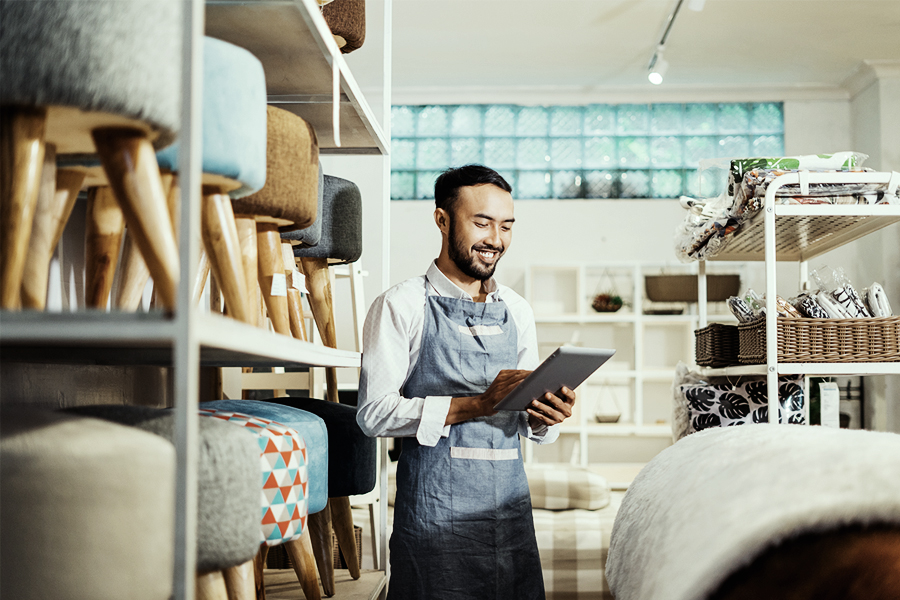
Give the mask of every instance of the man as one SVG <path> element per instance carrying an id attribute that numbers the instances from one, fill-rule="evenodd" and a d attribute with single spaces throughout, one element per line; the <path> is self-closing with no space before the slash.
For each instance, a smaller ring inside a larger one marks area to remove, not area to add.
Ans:
<path id="1" fill-rule="evenodd" d="M 398 465 L 388 600 L 544 599 L 544 587 L 534 531 L 529 493 L 520 451 L 519 434 L 538 443 L 553 442 L 558 436 L 558 424 L 571 415 L 575 394 L 564 387 L 563 398 L 548 393 L 523 412 L 496 412 L 492 408 L 538 364 L 534 316 L 526 301 L 507 287 L 498 285 L 492 277 L 499 259 L 510 245 L 514 220 L 511 187 L 497 172 L 476 164 L 446 171 L 436 180 L 434 218 L 442 236 L 441 252 L 425 274 L 396 285 L 375 300 L 366 319 L 357 421 L 370 436 L 405 437 Z"/>

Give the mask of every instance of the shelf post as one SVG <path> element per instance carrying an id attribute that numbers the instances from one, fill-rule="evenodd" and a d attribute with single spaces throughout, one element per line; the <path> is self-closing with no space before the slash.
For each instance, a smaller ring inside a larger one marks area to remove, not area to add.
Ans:
<path id="1" fill-rule="evenodd" d="M 700 260 L 698 266 L 698 300 L 699 328 L 701 329 L 707 326 L 708 322 L 708 309 L 707 302 L 708 296 L 707 291 L 706 260 Z"/>
<path id="2" fill-rule="evenodd" d="M 768 399 L 768 419 L 770 424 L 778 423 L 779 406 L 778 402 L 777 327 L 778 314 L 776 308 L 776 270 L 775 207 L 775 196 L 778 186 L 770 185 L 766 193 L 764 221 L 764 232 L 766 279 L 766 313 L 765 320 L 766 342 L 767 385 Z"/>

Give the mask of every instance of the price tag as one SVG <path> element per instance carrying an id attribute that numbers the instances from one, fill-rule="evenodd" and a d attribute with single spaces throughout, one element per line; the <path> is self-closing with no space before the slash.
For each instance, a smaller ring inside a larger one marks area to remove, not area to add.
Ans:
<path id="1" fill-rule="evenodd" d="M 284 273 L 277 273 L 272 276 L 271 296 L 287 296 L 287 288 L 286 277 Z"/>
<path id="2" fill-rule="evenodd" d="M 292 288 L 296 289 L 302 293 L 308 294 L 309 293 L 306 287 L 305 276 L 300 272 L 296 270 L 292 272 L 291 284 Z"/>
<path id="3" fill-rule="evenodd" d="M 821 425 L 827 427 L 839 428 L 840 424 L 840 391 L 837 383 L 831 382 L 819 383 L 820 395 Z"/>

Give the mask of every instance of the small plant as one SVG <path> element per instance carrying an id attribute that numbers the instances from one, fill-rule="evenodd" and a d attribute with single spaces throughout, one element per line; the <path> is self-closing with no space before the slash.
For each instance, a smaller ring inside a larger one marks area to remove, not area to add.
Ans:
<path id="1" fill-rule="evenodd" d="M 619 295 L 607 293 L 600 293 L 594 297 L 591 305 L 594 310 L 598 312 L 617 312 L 624 304 L 622 299 Z"/>

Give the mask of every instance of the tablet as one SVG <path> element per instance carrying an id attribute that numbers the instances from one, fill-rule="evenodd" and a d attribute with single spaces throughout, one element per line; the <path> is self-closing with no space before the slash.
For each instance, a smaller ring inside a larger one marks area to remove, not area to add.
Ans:
<path id="1" fill-rule="evenodd" d="M 564 386 L 573 390 L 615 354 L 615 350 L 564 346 L 555 351 L 502 400 L 494 406 L 494 410 L 515 411 L 523 411 L 537 398 L 549 391 L 561 397 L 560 389 Z"/>

